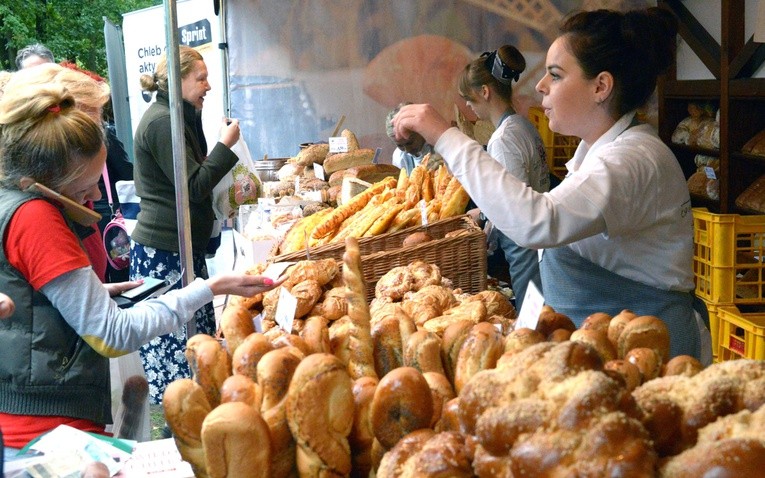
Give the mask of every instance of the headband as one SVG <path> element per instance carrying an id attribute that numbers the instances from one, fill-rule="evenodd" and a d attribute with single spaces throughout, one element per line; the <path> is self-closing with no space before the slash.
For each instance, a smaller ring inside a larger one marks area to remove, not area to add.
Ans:
<path id="1" fill-rule="evenodd" d="M 494 78 L 501 83 L 509 86 L 513 80 L 518 81 L 520 73 L 507 66 L 501 59 L 497 53 L 497 49 L 492 52 L 484 52 L 481 56 L 481 58 L 486 58 L 484 62 L 485 67 L 489 70 Z"/>

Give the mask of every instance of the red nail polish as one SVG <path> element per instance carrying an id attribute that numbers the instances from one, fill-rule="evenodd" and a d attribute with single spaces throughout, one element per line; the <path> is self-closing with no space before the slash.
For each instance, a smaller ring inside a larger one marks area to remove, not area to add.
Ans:
<path id="1" fill-rule="evenodd" d="M 273 280 L 269 278 L 265 278 L 263 281 L 263 284 L 267 286 L 273 285 L 274 281 Z"/>

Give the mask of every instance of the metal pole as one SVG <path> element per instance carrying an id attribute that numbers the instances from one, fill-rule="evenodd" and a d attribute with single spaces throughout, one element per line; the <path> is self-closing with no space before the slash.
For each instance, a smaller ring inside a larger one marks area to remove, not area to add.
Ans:
<path id="1" fill-rule="evenodd" d="M 176 0 L 164 0 L 167 49 L 168 83 L 171 126 L 171 135 L 174 160 L 174 174 L 176 202 L 176 210 L 178 221 L 179 250 L 181 269 L 181 283 L 184 287 L 192 282 L 194 278 L 193 258 L 192 253 L 190 219 L 188 203 L 188 187 L 185 151 L 186 151 L 183 121 L 183 102 L 181 85 Z M 187 338 L 196 334 L 196 324 L 194 320 L 187 323 Z"/>
<path id="2" fill-rule="evenodd" d="M 219 46 L 221 56 L 223 97 L 224 113 L 227 118 L 231 116 L 229 92 L 229 83 L 228 79 L 229 71 L 229 53 L 227 37 L 227 27 L 226 23 L 227 19 L 226 6 L 226 0 L 219 0 L 219 13 L 220 41 Z"/>

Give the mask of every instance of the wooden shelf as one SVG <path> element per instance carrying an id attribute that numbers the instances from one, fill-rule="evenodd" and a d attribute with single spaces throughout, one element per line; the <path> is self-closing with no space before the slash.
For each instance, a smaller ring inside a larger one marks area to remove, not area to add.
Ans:
<path id="1" fill-rule="evenodd" d="M 695 155 L 700 154 L 719 157 L 720 201 L 694 196 L 691 202 L 721 213 L 742 212 L 735 207 L 735 198 L 759 176 L 765 173 L 765 157 L 741 153 L 741 149 L 746 142 L 765 127 L 765 78 L 752 78 L 765 61 L 765 44 L 753 42 L 751 38 L 745 38 L 745 23 L 746 2 L 755 0 L 720 0 L 720 43 L 716 41 L 694 16 L 691 10 L 700 11 L 708 6 L 707 2 L 672 0 L 658 0 L 658 5 L 671 11 L 678 19 L 678 33 L 715 78 L 707 80 L 677 80 L 676 67 L 660 81 L 658 90 L 659 136 L 672 148 L 687 178 L 695 171 Z M 680 121 L 688 116 L 687 106 L 691 103 L 711 103 L 719 112 L 719 151 L 670 143 L 671 136 Z"/>

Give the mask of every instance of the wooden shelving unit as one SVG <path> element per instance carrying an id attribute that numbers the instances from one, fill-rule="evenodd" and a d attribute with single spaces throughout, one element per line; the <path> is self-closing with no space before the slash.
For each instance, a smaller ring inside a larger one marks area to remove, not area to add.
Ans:
<path id="1" fill-rule="evenodd" d="M 688 178 L 696 169 L 694 158 L 697 154 L 717 156 L 720 162 L 720 200 L 716 201 L 693 197 L 694 205 L 703 206 L 720 213 L 742 212 L 735 207 L 735 198 L 759 176 L 765 174 L 765 158 L 741 153 L 742 146 L 757 133 L 765 128 L 765 78 L 751 78 L 765 60 L 765 45 L 745 38 L 745 0 L 721 0 L 721 39 L 719 44 L 705 29 L 681 0 L 659 0 L 658 5 L 673 12 L 679 20 L 679 34 L 715 78 L 710 80 L 678 80 L 676 68 L 659 81 L 658 122 L 660 138 L 673 149 Z M 711 102 L 720 109 L 720 151 L 671 144 L 671 136 L 678 123 L 688 115 L 687 108 L 689 102 Z"/>

